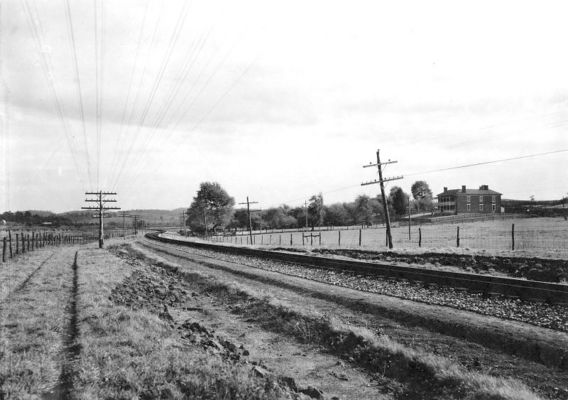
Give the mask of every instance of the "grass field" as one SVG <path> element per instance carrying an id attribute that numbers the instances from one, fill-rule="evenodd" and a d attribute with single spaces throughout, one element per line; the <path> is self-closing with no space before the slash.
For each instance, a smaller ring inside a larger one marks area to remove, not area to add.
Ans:
<path id="1" fill-rule="evenodd" d="M 496 254 L 513 251 L 513 223 L 514 225 L 514 253 L 523 256 L 545 256 L 563 258 L 568 258 L 568 222 L 562 218 L 514 218 L 501 220 L 461 223 L 411 225 L 410 234 L 407 225 L 392 228 L 393 241 L 395 249 L 419 249 L 419 238 L 421 234 L 421 250 L 438 250 L 449 251 L 462 250 L 485 251 Z M 359 247 L 359 235 L 361 235 L 361 249 L 387 250 L 385 227 L 378 228 L 320 231 L 312 234 L 321 234 L 321 246 L 330 247 Z M 293 232 L 254 234 L 254 245 L 263 245 L 302 246 L 302 235 L 312 232 Z M 304 237 L 304 247 L 320 247 L 320 237 Z M 218 238 L 214 240 L 222 240 L 239 244 L 247 244 L 247 236 Z M 459 226 L 459 250 L 457 244 L 457 234 Z"/>

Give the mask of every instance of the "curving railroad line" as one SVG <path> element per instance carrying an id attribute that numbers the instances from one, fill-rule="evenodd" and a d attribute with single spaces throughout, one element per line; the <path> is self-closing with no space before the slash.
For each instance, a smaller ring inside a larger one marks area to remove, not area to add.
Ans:
<path id="1" fill-rule="evenodd" d="M 156 241 L 238 255 L 250 256 L 299 264 L 309 267 L 315 267 L 333 270 L 350 271 L 360 274 L 377 275 L 392 279 L 414 281 L 443 286 L 449 286 L 483 293 L 489 296 L 496 294 L 533 301 L 546 302 L 552 304 L 568 304 L 568 285 L 506 277 L 499 277 L 463 272 L 444 271 L 407 266 L 356 260 L 333 259 L 327 257 L 235 246 L 229 245 L 181 240 L 163 237 L 158 233 L 147 233 L 146 237 Z"/>

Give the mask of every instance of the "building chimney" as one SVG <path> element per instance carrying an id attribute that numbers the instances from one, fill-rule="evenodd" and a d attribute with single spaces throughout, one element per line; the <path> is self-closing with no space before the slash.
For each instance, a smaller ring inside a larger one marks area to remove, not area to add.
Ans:
<path id="1" fill-rule="evenodd" d="M 479 189 L 482 190 L 489 190 L 489 189 L 488 185 L 481 185 Z"/>
<path id="2" fill-rule="evenodd" d="M 444 192 L 447 192 L 447 187 L 444 187 Z"/>
<path id="3" fill-rule="evenodd" d="M 462 193 L 465 193 L 466 191 L 466 186 L 464 185 L 462 185 Z"/>

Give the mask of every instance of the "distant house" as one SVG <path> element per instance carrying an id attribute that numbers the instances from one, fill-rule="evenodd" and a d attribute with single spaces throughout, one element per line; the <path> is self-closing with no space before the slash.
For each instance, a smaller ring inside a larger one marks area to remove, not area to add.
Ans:
<path id="1" fill-rule="evenodd" d="M 502 213 L 501 202 L 501 193 L 489 189 L 488 185 L 483 185 L 476 189 L 467 189 L 465 185 L 460 189 L 453 189 L 449 190 L 445 186 L 443 192 L 437 195 L 438 203 L 438 211 L 442 213 L 454 214 L 479 213 Z"/>

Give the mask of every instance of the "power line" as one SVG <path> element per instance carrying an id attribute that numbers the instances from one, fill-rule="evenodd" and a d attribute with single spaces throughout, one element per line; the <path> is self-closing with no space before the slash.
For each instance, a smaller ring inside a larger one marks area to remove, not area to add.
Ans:
<path id="1" fill-rule="evenodd" d="M 24 0 L 21 4 L 24 9 L 24 14 L 26 15 L 28 24 L 40 55 L 40 64 L 53 98 L 54 107 L 58 118 L 62 125 L 63 130 L 78 178 L 81 184 L 85 187 L 85 183 L 81 175 L 79 165 L 77 158 L 77 151 L 75 147 L 74 138 L 70 131 L 69 126 L 64 114 L 63 107 L 57 92 L 51 59 L 44 50 L 45 46 L 43 38 L 43 30 L 37 9 L 35 11 L 35 16 L 32 11 L 28 0 Z"/>
<path id="2" fill-rule="evenodd" d="M 148 11 L 150 2 L 150 0 L 147 0 L 141 25 L 139 33 L 134 61 L 132 70 L 131 70 L 129 83 L 127 91 L 127 95 L 124 104 L 119 131 L 119 133 L 115 142 L 115 146 L 117 150 L 115 151 L 113 160 L 112 164 L 112 170 L 114 170 L 118 160 L 117 160 L 122 139 L 125 129 L 125 124 L 127 111 L 132 90 L 134 78 L 138 63 L 143 35 Z M 131 106 L 134 107 L 135 103 Z"/>
<path id="3" fill-rule="evenodd" d="M 480 162 L 449 167 L 417 172 L 406 174 L 406 176 L 413 176 L 431 173 L 458 169 L 491 164 L 502 162 L 511 161 L 541 156 L 559 153 L 568 152 L 568 149 L 562 149 L 560 150 L 550 151 L 548 152 L 538 153 L 520 156 L 502 159 Z"/>
<path id="4" fill-rule="evenodd" d="M 69 0 L 65 0 L 65 10 L 68 26 L 69 37 L 70 39 L 73 57 L 75 74 L 77 83 L 79 102 L 79 107 L 81 119 L 87 166 L 87 170 L 89 182 L 92 185 L 90 158 L 88 147 L 87 134 L 83 101 L 82 90 L 77 53 L 73 22 Z"/>

